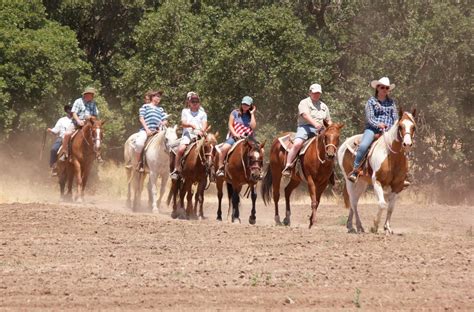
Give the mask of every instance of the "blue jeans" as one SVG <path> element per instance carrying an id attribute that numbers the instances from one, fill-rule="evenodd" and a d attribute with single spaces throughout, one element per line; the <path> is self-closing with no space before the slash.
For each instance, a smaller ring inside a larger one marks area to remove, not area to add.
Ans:
<path id="1" fill-rule="evenodd" d="M 375 134 L 380 132 L 370 128 L 366 128 L 364 131 L 363 136 L 358 149 L 357 152 L 355 159 L 353 168 L 355 169 L 359 167 L 360 163 L 367 152 L 369 147 L 374 139 Z"/>
<path id="2" fill-rule="evenodd" d="M 57 160 L 57 153 L 59 150 L 62 144 L 62 138 L 58 137 L 54 143 L 53 144 L 50 153 L 50 159 L 49 164 L 51 168 L 53 165 Z"/>

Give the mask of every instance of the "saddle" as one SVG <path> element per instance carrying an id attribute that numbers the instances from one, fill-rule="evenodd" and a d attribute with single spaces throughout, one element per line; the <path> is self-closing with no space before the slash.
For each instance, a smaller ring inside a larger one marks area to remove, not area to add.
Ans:
<path id="1" fill-rule="evenodd" d="M 381 136 L 380 132 L 379 134 L 375 134 L 374 139 L 371 143 L 366 153 L 363 157 L 361 161 L 360 165 L 358 169 L 358 175 L 366 176 L 370 177 L 372 174 L 372 169 L 369 164 L 368 159 L 373 153 L 376 144 L 375 144 Z M 355 136 L 353 141 L 348 143 L 348 150 L 355 156 L 357 153 L 363 135 L 361 134 L 360 134 Z"/>
<path id="2" fill-rule="evenodd" d="M 292 132 L 278 138 L 280 145 L 284 148 L 285 152 L 285 158 L 286 158 L 289 151 L 293 145 L 294 140 L 296 133 Z M 295 158 L 292 163 L 292 167 L 297 166 L 297 168 L 299 163 L 299 167 L 301 170 L 300 157 L 298 156 L 301 156 L 305 154 L 308 148 L 312 142 L 316 139 L 317 139 L 317 135 L 305 141 L 302 147 Z"/>
<path id="3" fill-rule="evenodd" d="M 150 136 L 146 139 L 143 150 L 142 150 L 140 155 L 140 159 L 143 165 L 143 168 L 145 168 L 146 162 L 145 154 L 151 144 L 156 141 L 158 136 L 156 135 L 160 133 L 159 131 L 155 132 Z"/>
<path id="4" fill-rule="evenodd" d="M 202 146 L 204 143 L 204 138 L 200 138 L 196 137 L 197 138 L 193 138 L 189 144 L 187 145 L 185 150 L 181 159 L 181 163 L 182 169 L 191 150 L 195 145 L 197 150 L 199 150 Z M 177 153 L 173 150 L 173 151 L 175 154 Z"/>
<path id="5" fill-rule="evenodd" d="M 227 166 L 228 160 L 230 156 L 234 151 L 239 144 L 240 144 L 247 139 L 244 138 L 237 141 L 233 144 L 227 154 L 225 159 L 224 160 L 224 171 L 226 176 L 229 176 L 227 170 Z M 216 149 L 217 153 L 221 154 L 220 148 L 221 148 L 224 143 L 221 143 L 215 146 L 215 151 Z"/>

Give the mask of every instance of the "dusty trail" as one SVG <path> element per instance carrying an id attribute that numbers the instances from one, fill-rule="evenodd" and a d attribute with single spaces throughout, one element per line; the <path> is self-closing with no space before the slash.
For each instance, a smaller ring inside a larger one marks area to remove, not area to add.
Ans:
<path id="1" fill-rule="evenodd" d="M 300 310 L 355 308 L 359 306 L 365 310 L 398 309 L 474 310 L 472 261 L 473 255 L 472 225 L 474 208 L 470 206 L 400 205 L 395 210 L 392 223 L 397 235 L 389 237 L 380 234 L 348 235 L 341 223 L 347 211 L 336 205 L 322 203 L 316 228 L 311 231 L 307 229 L 309 210 L 308 205 L 299 204 L 294 207 L 291 228 L 273 226 L 273 207 L 265 207 L 259 199 L 256 226 L 248 225 L 249 203 L 244 199 L 241 225 L 215 222 L 215 204 L 211 199 L 205 203 L 208 219 L 203 221 L 176 221 L 169 218 L 169 209 L 164 209 L 158 214 L 132 214 L 119 203 L 94 199 L 87 205 L 22 203 L 0 204 L 0 307 L 12 310 L 37 308 L 44 309 L 168 309 L 191 310 L 202 309 L 263 310 L 288 308 Z M 375 204 L 364 204 L 362 208 L 362 219 L 367 230 L 375 213 Z"/>

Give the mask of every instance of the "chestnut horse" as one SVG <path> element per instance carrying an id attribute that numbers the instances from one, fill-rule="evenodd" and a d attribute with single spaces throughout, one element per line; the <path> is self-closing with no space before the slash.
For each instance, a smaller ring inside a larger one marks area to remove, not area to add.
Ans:
<path id="1" fill-rule="evenodd" d="M 409 151 L 413 144 L 413 140 L 416 124 L 414 119 L 416 110 L 411 113 L 399 110 L 399 120 L 375 142 L 368 154 L 369 176 L 360 176 L 355 183 L 349 181 L 347 178 L 353 168 L 354 155 L 348 148 L 354 145 L 354 141 L 363 135 L 357 135 L 347 139 L 341 146 L 338 151 L 338 162 L 346 180 L 345 187 L 345 206 L 350 209 L 346 227 L 350 233 L 355 233 L 352 222 L 354 214 L 355 215 L 357 232 L 364 232 L 358 213 L 357 206 L 360 197 L 365 191 L 369 183 L 372 183 L 376 195 L 378 199 L 379 209 L 371 231 L 377 233 L 380 220 L 383 210 L 387 209 L 387 213 L 384 228 L 386 234 L 393 234 L 390 224 L 390 219 L 394 208 L 396 197 L 403 189 L 408 170 L 408 161 L 405 153 Z M 387 197 L 388 205 L 384 196 L 384 187 L 390 187 L 391 190 Z"/>
<path id="2" fill-rule="evenodd" d="M 286 216 L 283 221 L 285 225 L 290 225 L 291 221 L 290 197 L 292 192 L 300 183 L 303 179 L 307 181 L 309 193 L 310 193 L 312 213 L 309 220 L 309 229 L 316 223 L 316 212 L 319 205 L 321 196 L 326 188 L 332 174 L 333 174 L 334 160 L 339 142 L 340 131 L 343 126 L 340 122 L 329 125 L 325 122 L 326 129 L 319 134 L 316 139 L 311 142 L 304 154 L 298 156 L 301 162 L 302 174 L 293 167 L 290 180 L 285 189 Z M 265 204 L 271 201 L 270 194 L 272 191 L 275 208 L 275 221 L 277 225 L 281 225 L 279 214 L 278 202 L 280 195 L 280 185 L 287 154 L 286 150 L 282 147 L 279 140 L 275 138 L 270 151 L 270 163 L 260 190 Z"/>
<path id="3" fill-rule="evenodd" d="M 76 178 L 77 188 L 77 193 L 74 199 L 83 202 L 84 198 L 84 191 L 94 159 L 99 157 L 100 155 L 101 142 L 103 138 L 103 126 L 105 122 L 97 119 L 94 117 L 89 118 L 91 119 L 86 120 L 84 125 L 71 140 L 71 152 L 68 160 L 62 161 L 58 161 L 58 174 L 60 187 L 61 197 L 65 197 L 64 192 L 66 181 L 68 189 L 66 196 L 68 199 L 72 198 L 72 186 L 74 177 Z"/>
<path id="4" fill-rule="evenodd" d="M 172 182 L 172 186 L 169 193 L 167 202 L 173 201 L 173 205 L 172 218 L 204 219 L 203 207 L 204 197 L 204 191 L 207 185 L 212 165 L 212 151 L 217 143 L 216 134 L 206 133 L 203 137 L 197 140 L 196 144 L 192 145 L 182 165 L 181 178 Z M 193 184 L 197 184 L 197 188 L 195 196 L 195 202 L 193 206 L 192 199 L 193 195 L 192 188 Z M 183 212 L 185 195 L 187 200 L 185 216 Z M 178 208 L 176 201 L 179 191 L 179 197 Z M 198 205 L 199 207 L 199 216 L 198 213 Z"/>
<path id="5" fill-rule="evenodd" d="M 240 193 L 243 185 L 248 185 L 251 192 L 252 205 L 251 214 L 248 221 L 252 225 L 256 223 L 256 209 L 255 204 L 257 196 L 255 189 L 256 184 L 261 180 L 263 165 L 264 147 L 265 143 L 260 144 L 252 137 L 248 137 L 235 143 L 236 145 L 232 151 L 228 154 L 224 177 L 216 177 L 216 182 L 218 201 L 217 220 L 222 222 L 222 214 L 221 205 L 223 194 L 223 185 L 225 181 L 227 185 L 228 198 L 232 201 L 232 222 L 237 220 L 240 224 L 240 213 L 239 209 L 240 197 Z M 214 159 L 214 165 L 218 167 L 218 159 L 219 155 L 216 153 Z"/>

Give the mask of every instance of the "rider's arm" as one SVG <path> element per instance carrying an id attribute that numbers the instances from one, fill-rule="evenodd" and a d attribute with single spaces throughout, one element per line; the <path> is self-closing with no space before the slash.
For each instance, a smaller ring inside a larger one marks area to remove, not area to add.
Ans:
<path id="1" fill-rule="evenodd" d="M 149 132 L 150 130 L 147 125 L 143 116 L 141 116 L 140 115 L 139 120 L 142 126 L 146 132 Z"/>
<path id="2" fill-rule="evenodd" d="M 365 111 L 366 119 L 367 123 L 371 125 L 372 127 L 377 128 L 378 128 L 378 124 L 376 120 L 375 119 L 375 115 L 374 108 L 375 102 L 376 100 L 372 98 L 370 99 L 369 99 L 365 107 Z"/>
<path id="3" fill-rule="evenodd" d="M 250 122 L 250 128 L 253 130 L 257 129 L 256 128 L 256 124 L 255 113 L 256 109 L 255 106 L 252 106 L 252 110 L 250 112 L 251 119 Z"/>
<path id="4" fill-rule="evenodd" d="M 74 121 L 75 119 L 77 123 L 79 124 L 83 123 L 82 122 L 79 118 L 76 112 L 73 112 L 72 114 Z"/>
<path id="5" fill-rule="evenodd" d="M 314 120 L 308 113 L 302 113 L 301 116 L 310 124 L 317 129 L 319 129 L 323 126 L 321 124 L 315 121 Z"/>
<path id="6" fill-rule="evenodd" d="M 239 135 L 235 130 L 233 126 L 234 122 L 234 117 L 232 113 L 231 113 L 229 117 L 228 123 L 228 127 L 231 135 L 233 137 L 238 137 Z"/>
<path id="7" fill-rule="evenodd" d="M 393 108 L 392 115 L 394 124 L 395 122 L 395 121 L 399 119 L 399 116 L 397 108 L 395 102 L 393 102 Z"/>
<path id="8" fill-rule="evenodd" d="M 326 104 L 326 116 L 325 120 L 329 126 L 330 124 L 331 126 L 332 122 L 329 109 Z"/>

